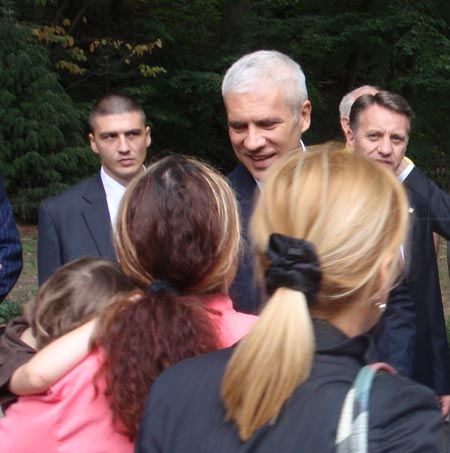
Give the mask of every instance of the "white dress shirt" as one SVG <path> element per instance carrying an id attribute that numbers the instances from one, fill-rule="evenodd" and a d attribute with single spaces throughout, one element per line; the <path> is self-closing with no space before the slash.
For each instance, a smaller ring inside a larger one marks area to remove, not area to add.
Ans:
<path id="1" fill-rule="evenodd" d="M 110 217 L 111 223 L 114 230 L 115 223 L 117 216 L 120 202 L 125 192 L 126 187 L 122 185 L 112 178 L 107 174 L 102 165 L 100 173 L 102 182 L 105 190 L 107 202 L 108 209 Z"/>

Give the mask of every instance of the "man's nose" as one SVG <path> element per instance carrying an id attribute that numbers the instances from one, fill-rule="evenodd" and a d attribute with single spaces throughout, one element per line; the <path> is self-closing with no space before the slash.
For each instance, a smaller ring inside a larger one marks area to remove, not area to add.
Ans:
<path id="1" fill-rule="evenodd" d="M 386 155 L 386 156 L 391 154 L 392 152 L 392 145 L 391 141 L 389 137 L 383 137 L 378 146 L 378 147 L 380 154 Z"/>
<path id="2" fill-rule="evenodd" d="M 253 126 L 249 126 L 247 131 L 247 135 L 244 141 L 244 145 L 246 149 L 250 151 L 254 151 L 264 146 L 266 141 L 262 132 L 260 128 Z"/>
<path id="3" fill-rule="evenodd" d="M 119 152 L 125 153 L 129 151 L 129 145 L 128 140 L 125 134 L 119 134 Z"/>

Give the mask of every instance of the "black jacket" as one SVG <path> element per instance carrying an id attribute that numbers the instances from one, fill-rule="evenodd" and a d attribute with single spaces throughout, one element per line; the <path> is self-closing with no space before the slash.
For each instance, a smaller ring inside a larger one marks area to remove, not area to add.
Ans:
<path id="1" fill-rule="evenodd" d="M 366 334 L 349 339 L 332 326 L 320 320 L 315 325 L 317 350 L 312 373 L 309 379 L 297 389 L 288 401 L 273 425 L 264 425 L 245 444 L 239 440 L 234 424 L 224 422 L 225 414 L 220 398 L 220 387 L 224 370 L 233 350 L 227 349 L 182 362 L 164 372 L 154 385 L 148 401 L 136 444 L 136 453 L 224 453 L 245 452 L 322 453 L 333 452 L 338 420 L 345 395 L 351 386 L 360 368 L 373 359 L 372 338 Z M 442 451 L 443 445 L 442 420 L 436 399 L 430 390 L 402 376 L 384 374 L 376 377 L 370 400 L 369 425 L 369 452 L 433 453 Z"/>
<path id="2" fill-rule="evenodd" d="M 377 345 L 381 360 L 388 361 L 417 381 L 432 388 L 439 395 L 450 394 L 450 358 L 439 281 L 437 262 L 432 235 L 432 225 L 429 201 L 408 186 L 410 206 L 411 225 L 409 239 L 405 245 L 406 279 L 402 285 L 391 292 L 386 311 L 382 320 L 384 331 L 377 336 Z M 415 320 L 409 312 L 407 302 L 400 302 L 402 288 L 407 290 L 414 303 L 415 309 Z M 415 322 L 415 339 L 411 334 L 410 322 Z"/>

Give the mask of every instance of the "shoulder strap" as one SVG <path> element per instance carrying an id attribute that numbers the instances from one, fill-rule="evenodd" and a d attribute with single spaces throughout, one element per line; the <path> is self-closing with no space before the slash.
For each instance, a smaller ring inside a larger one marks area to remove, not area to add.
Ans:
<path id="1" fill-rule="evenodd" d="M 386 363 L 380 362 L 364 366 L 357 375 L 353 385 L 348 392 L 344 401 L 339 421 L 335 445 L 336 445 L 336 453 L 367 453 L 368 441 L 368 422 L 370 394 L 374 378 L 380 372 L 386 372 L 392 374 L 396 374 L 396 370 Z"/>

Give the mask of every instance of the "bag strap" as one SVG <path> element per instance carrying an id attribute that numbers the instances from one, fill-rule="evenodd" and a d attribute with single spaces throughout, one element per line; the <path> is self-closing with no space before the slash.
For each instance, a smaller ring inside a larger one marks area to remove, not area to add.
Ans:
<path id="1" fill-rule="evenodd" d="M 367 453 L 368 445 L 368 421 L 370 396 L 371 390 L 375 376 L 380 372 L 386 372 L 392 374 L 398 373 L 393 367 L 386 363 L 380 362 L 367 365 L 360 369 L 352 386 L 348 392 L 344 401 L 340 416 L 335 444 L 336 448 L 336 453 Z"/>

